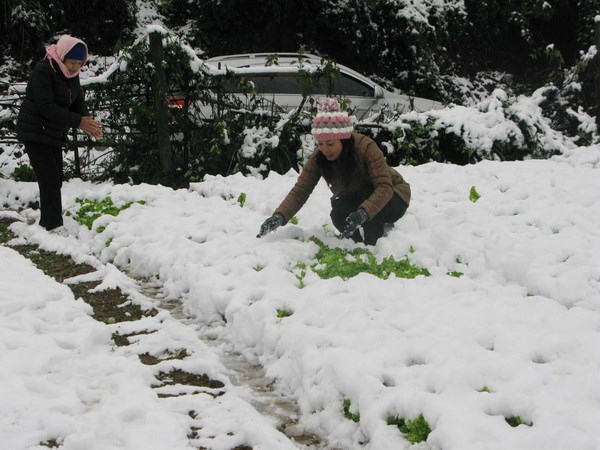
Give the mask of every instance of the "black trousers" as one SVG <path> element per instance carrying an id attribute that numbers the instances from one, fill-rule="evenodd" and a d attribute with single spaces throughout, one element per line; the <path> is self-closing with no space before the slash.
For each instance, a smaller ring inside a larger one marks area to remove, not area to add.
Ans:
<path id="1" fill-rule="evenodd" d="M 38 183 L 40 195 L 40 209 L 41 213 L 39 225 L 49 230 L 63 225 L 61 189 L 63 178 L 63 162 L 62 149 L 60 148 L 37 143 L 25 143 L 25 150 L 29 158 Z"/>
<path id="2" fill-rule="evenodd" d="M 368 245 L 374 245 L 379 238 L 383 236 L 385 224 L 393 224 L 404 215 L 408 207 L 404 201 L 395 192 L 390 200 L 379 213 L 362 225 L 364 235 L 364 243 Z M 349 214 L 357 210 L 360 205 L 365 200 L 373 193 L 373 186 L 367 186 L 359 191 L 343 194 L 331 200 L 332 210 L 330 215 L 334 225 L 339 231 L 343 231 L 346 225 L 346 219 Z M 363 239 L 358 229 L 351 238 L 356 242 L 361 242 Z"/>

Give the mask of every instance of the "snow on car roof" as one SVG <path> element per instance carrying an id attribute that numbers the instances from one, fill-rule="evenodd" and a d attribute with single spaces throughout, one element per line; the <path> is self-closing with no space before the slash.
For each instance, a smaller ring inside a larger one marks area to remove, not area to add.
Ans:
<path id="1" fill-rule="evenodd" d="M 204 63 L 212 68 L 216 72 L 221 72 L 225 69 L 235 73 L 242 74 L 257 73 L 258 68 L 261 73 L 285 73 L 296 72 L 302 69 L 311 72 L 317 70 L 328 59 L 312 54 L 304 54 L 285 52 L 280 53 L 274 52 L 268 52 L 264 53 L 257 53 L 239 54 L 218 56 L 206 59 Z M 375 85 L 374 81 L 346 66 L 336 63 L 337 68 L 342 72 L 370 85 Z M 272 65 L 266 65 L 267 61 L 275 56 L 277 57 Z"/>

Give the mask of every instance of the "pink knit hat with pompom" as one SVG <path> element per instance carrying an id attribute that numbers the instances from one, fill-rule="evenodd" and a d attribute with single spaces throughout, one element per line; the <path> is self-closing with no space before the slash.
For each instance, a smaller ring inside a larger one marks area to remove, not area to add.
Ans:
<path id="1" fill-rule="evenodd" d="M 353 130 L 352 120 L 346 111 L 340 111 L 340 104 L 336 99 L 327 97 L 318 98 L 317 107 L 317 113 L 312 122 L 312 134 L 317 141 L 321 141 L 343 139 L 349 139 Z"/>

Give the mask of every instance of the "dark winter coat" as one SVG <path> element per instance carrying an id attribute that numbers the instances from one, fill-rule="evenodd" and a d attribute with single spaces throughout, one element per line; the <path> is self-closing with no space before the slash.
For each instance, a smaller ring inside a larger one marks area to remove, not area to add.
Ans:
<path id="1" fill-rule="evenodd" d="M 342 194 L 359 190 L 368 185 L 372 186 L 374 192 L 360 206 L 372 218 L 386 205 L 395 193 L 408 205 L 410 201 L 411 193 L 410 186 L 396 170 L 388 166 L 383 153 L 374 141 L 368 137 L 357 133 L 352 133 L 356 155 L 357 170 L 349 186 L 345 186 L 338 171 L 334 171 L 335 177 L 328 183 L 334 198 Z M 317 159 L 320 152 L 317 148 L 306 163 L 294 187 L 275 211 L 284 215 L 285 219 L 289 220 L 306 202 L 322 175 Z"/>
<path id="2" fill-rule="evenodd" d="M 66 78 L 58 67 L 52 67 L 55 63 L 46 58 L 36 64 L 30 75 L 26 90 L 26 94 L 19 112 L 17 124 L 17 136 L 20 141 L 40 143 L 55 147 L 62 147 L 66 145 L 69 129 L 78 127 L 82 117 L 89 114 L 85 105 L 83 93 L 80 85 L 79 76 L 72 78 Z"/>

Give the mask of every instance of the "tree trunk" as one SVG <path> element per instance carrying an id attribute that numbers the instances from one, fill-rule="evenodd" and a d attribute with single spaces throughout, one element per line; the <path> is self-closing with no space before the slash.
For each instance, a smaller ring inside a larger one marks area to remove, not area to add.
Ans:
<path id="1" fill-rule="evenodd" d="M 163 58 L 162 35 L 156 31 L 149 34 L 150 52 L 150 58 L 154 65 L 155 71 L 152 81 L 152 91 L 155 107 L 155 113 L 157 132 L 157 143 L 162 171 L 166 175 L 170 176 L 173 172 L 171 146 L 169 136 L 169 114 L 167 100 L 167 92 L 165 72 L 163 65 Z"/>

